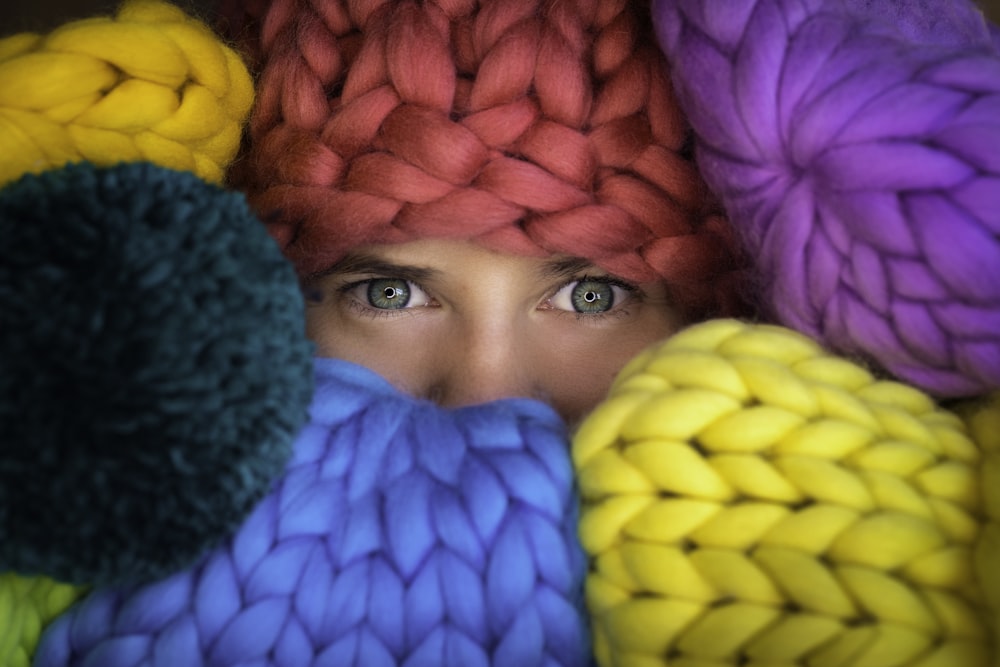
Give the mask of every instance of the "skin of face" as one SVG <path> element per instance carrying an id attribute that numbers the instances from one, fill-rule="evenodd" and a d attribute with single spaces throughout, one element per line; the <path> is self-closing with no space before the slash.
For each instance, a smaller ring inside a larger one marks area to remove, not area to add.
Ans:
<path id="1" fill-rule="evenodd" d="M 630 284 L 584 261 L 566 256 L 530 257 L 496 252 L 469 241 L 423 240 L 414 242 L 360 247 L 323 275 L 305 281 L 308 336 L 316 343 L 318 355 L 348 360 L 370 368 L 407 393 L 448 406 L 477 404 L 508 397 L 530 397 L 549 403 L 572 425 L 601 401 L 618 371 L 640 350 L 677 330 L 683 322 L 669 303 L 667 286 L 661 283 Z"/>

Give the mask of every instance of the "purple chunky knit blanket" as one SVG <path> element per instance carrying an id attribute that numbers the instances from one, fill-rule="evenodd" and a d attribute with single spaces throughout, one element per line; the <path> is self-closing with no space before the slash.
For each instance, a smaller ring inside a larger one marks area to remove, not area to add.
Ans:
<path id="1" fill-rule="evenodd" d="M 727 209 L 754 258 L 769 315 L 781 323 L 814 336 L 841 353 L 859 357 L 942 398 L 972 395 L 1000 386 L 1000 38 L 971 2 L 959 0 L 656 0 L 653 13 L 661 43 L 671 63 L 677 95 L 697 135 L 697 155 L 704 175 Z"/>

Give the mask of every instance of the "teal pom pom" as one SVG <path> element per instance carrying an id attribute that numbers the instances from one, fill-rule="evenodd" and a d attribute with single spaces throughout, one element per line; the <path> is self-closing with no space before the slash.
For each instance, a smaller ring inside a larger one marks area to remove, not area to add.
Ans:
<path id="1" fill-rule="evenodd" d="M 312 391 L 312 348 L 304 333 L 304 305 L 294 272 L 241 195 L 208 184 L 192 175 L 142 162 L 102 169 L 84 163 L 23 178 L 0 191 L 0 569 L 76 583 L 106 584 L 153 579 L 185 567 L 232 532 L 265 494 L 291 455 L 291 443 L 304 421 Z"/>

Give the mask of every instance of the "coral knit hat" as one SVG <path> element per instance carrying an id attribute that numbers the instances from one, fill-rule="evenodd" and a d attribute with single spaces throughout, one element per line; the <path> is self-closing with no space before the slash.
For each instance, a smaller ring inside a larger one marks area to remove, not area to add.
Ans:
<path id="1" fill-rule="evenodd" d="M 245 191 L 302 275 L 327 270 L 352 248 L 362 244 L 403 242 L 430 237 L 474 240 L 495 250 L 539 256 L 562 253 L 585 258 L 629 280 L 667 280 L 679 304 L 700 316 L 732 312 L 739 261 L 729 229 L 689 155 L 689 128 L 671 93 L 668 69 L 652 35 L 647 6 L 594 0 L 467 0 L 358 2 L 351 0 L 226 0 L 227 29 L 259 69 L 259 98 L 252 118 L 247 151 L 232 173 L 233 184 Z"/>

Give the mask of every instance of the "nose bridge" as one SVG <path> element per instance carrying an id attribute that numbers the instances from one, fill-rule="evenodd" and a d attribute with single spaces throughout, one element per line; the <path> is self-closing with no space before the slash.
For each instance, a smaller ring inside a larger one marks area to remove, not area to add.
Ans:
<path id="1" fill-rule="evenodd" d="M 481 321 L 472 322 L 460 329 L 445 351 L 451 362 L 445 365 L 446 370 L 435 390 L 440 403 L 451 406 L 470 405 L 502 398 L 517 397 L 541 397 L 526 341 L 520 336 L 515 322 L 508 320 L 486 319 Z"/>

